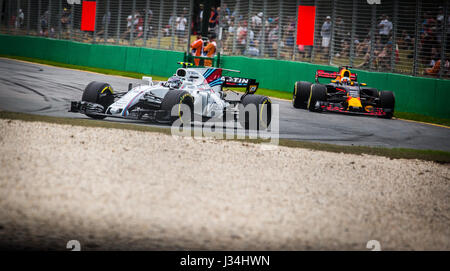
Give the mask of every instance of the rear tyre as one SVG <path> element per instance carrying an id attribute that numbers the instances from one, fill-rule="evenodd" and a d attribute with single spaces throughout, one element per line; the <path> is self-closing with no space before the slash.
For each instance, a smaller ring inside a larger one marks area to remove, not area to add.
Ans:
<path id="1" fill-rule="evenodd" d="M 161 109 L 166 111 L 170 113 L 169 119 L 171 124 L 179 118 L 184 125 L 190 125 L 193 120 L 194 112 L 194 100 L 192 96 L 186 91 L 174 90 L 169 90 L 165 96 L 161 104 Z M 172 109 L 174 110 L 172 113 Z M 172 108 L 177 107 L 174 109 Z"/>
<path id="2" fill-rule="evenodd" d="M 272 102 L 268 97 L 260 95 L 245 95 L 241 102 L 242 106 L 240 107 L 239 114 L 239 121 L 243 128 L 247 130 L 251 129 L 262 130 L 267 129 L 271 122 L 271 110 Z M 256 112 L 250 112 L 248 111 L 256 108 Z M 254 108 L 247 106 L 249 105 L 254 105 Z M 256 116 L 256 124 L 254 119 Z"/>
<path id="3" fill-rule="evenodd" d="M 102 82 L 93 81 L 87 85 L 83 93 L 82 97 L 82 101 L 94 103 L 102 105 L 104 108 L 103 112 L 104 114 L 107 109 L 114 101 L 113 91 L 111 86 L 109 84 Z M 95 119 L 103 119 L 107 116 L 101 116 L 97 115 L 85 114 L 88 116 Z"/>
<path id="4" fill-rule="evenodd" d="M 316 109 L 315 106 L 318 101 L 326 101 L 327 99 L 327 90 L 326 86 L 318 84 L 315 84 L 311 86 L 311 88 L 310 93 L 307 105 L 307 108 L 312 112 L 317 112 L 321 110 Z"/>
<path id="5" fill-rule="evenodd" d="M 379 98 L 380 104 L 379 106 L 384 109 L 389 109 L 392 111 L 388 113 L 382 118 L 392 118 L 394 112 L 395 104 L 395 97 L 392 91 L 380 91 L 380 96 Z"/>
<path id="6" fill-rule="evenodd" d="M 312 83 L 303 81 L 299 81 L 301 82 L 296 82 L 294 87 L 292 103 L 295 108 L 299 108 L 306 109 L 307 107 L 307 103 L 311 89 L 311 87 Z"/>

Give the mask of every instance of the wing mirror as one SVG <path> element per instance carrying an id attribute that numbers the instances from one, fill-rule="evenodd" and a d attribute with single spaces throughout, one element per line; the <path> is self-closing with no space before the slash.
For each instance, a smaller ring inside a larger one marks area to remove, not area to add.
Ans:
<path id="1" fill-rule="evenodd" d="M 154 85 L 153 84 L 152 77 L 143 76 L 142 79 L 143 81 L 147 81 L 150 86 Z"/>

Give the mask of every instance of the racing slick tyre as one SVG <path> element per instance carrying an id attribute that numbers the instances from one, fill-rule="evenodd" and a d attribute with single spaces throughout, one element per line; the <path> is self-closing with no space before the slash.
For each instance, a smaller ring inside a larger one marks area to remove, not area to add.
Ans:
<path id="1" fill-rule="evenodd" d="M 390 109 L 391 111 L 392 112 L 388 112 L 383 118 L 392 118 L 394 112 L 395 104 L 395 99 L 394 95 L 392 91 L 380 91 L 380 95 L 379 100 L 380 103 L 379 106 L 384 109 Z"/>
<path id="2" fill-rule="evenodd" d="M 192 96 L 187 91 L 173 90 L 169 90 L 165 96 L 161 104 L 161 110 L 165 110 L 165 111 L 169 112 L 169 118 L 171 124 L 179 118 L 183 124 L 190 125 L 194 117 L 194 100 Z"/>
<path id="3" fill-rule="evenodd" d="M 271 120 L 271 110 L 272 102 L 268 97 L 260 95 L 245 95 L 241 101 L 241 105 L 243 105 L 239 107 L 239 121 L 243 128 L 247 130 L 251 129 L 262 130 L 267 129 L 270 124 Z M 252 114 L 251 111 L 252 109 L 257 111 Z M 256 123 L 252 119 L 256 116 Z M 247 105 L 253 105 L 256 107 L 249 106 Z"/>
<path id="4" fill-rule="evenodd" d="M 84 101 L 99 104 L 103 106 L 105 110 L 101 113 L 105 113 L 106 110 L 114 101 L 113 91 L 111 86 L 109 84 L 102 82 L 93 81 L 87 85 L 83 93 L 82 97 L 82 101 Z M 88 116 L 95 119 L 104 119 L 106 116 L 86 114 Z"/>
<path id="5" fill-rule="evenodd" d="M 299 108 L 306 109 L 312 83 L 303 81 L 299 81 L 301 82 L 296 82 L 294 87 L 292 103 L 295 108 Z"/>
<path id="6" fill-rule="evenodd" d="M 312 112 L 316 112 L 320 111 L 315 108 L 316 102 L 319 101 L 326 101 L 327 99 L 327 90 L 326 86 L 318 84 L 315 84 L 311 86 L 311 88 L 310 93 L 307 105 L 307 108 Z"/>

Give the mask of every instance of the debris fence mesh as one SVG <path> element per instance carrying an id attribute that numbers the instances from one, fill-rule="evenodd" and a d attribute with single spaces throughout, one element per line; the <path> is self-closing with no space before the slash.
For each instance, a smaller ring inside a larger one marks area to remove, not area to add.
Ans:
<path id="1" fill-rule="evenodd" d="M 265 0 L 224 0 L 215 2 L 214 10 L 210 17 L 209 31 L 217 34 L 218 52 L 224 55 L 244 55 L 250 57 L 289 60 L 331 65 L 348 65 L 365 70 L 389 72 L 448 79 L 450 75 L 449 59 L 450 49 L 447 45 L 450 35 L 450 18 L 448 14 L 448 0 L 283 0 L 276 1 Z M 5 34 L 42 36 L 50 38 L 71 40 L 79 42 L 146 47 L 167 50 L 186 51 L 200 29 L 203 1 L 183 0 L 96 0 L 95 31 L 81 31 L 81 24 L 83 0 L 0 0 L 1 19 L 0 32 Z M 298 6 L 315 6 L 314 40 L 313 45 L 297 45 L 297 28 Z"/>

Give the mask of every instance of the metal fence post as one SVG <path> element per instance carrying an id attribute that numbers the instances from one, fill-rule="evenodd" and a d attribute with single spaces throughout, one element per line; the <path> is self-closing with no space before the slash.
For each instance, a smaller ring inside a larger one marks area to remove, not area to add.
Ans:
<path id="1" fill-rule="evenodd" d="M 234 28 L 233 39 L 232 50 L 232 54 L 234 55 L 236 51 L 237 34 L 238 24 L 238 18 L 240 14 L 241 3 L 240 0 L 237 0 L 236 7 L 236 15 L 234 21 Z"/>
<path id="2" fill-rule="evenodd" d="M 444 4 L 444 15 L 442 31 L 441 46 L 441 58 L 439 74 L 439 78 L 442 78 L 443 76 L 443 71 L 445 70 L 446 52 L 447 29 L 448 17 L 448 1 L 446 0 Z"/>
<path id="3" fill-rule="evenodd" d="M 148 20 L 149 0 L 146 0 L 145 12 L 144 27 L 143 45 L 145 48 L 146 46 L 147 39 L 148 27 Z"/>
<path id="4" fill-rule="evenodd" d="M 95 21 L 93 35 L 92 43 L 95 44 L 96 42 L 97 31 L 98 23 L 98 12 L 99 8 L 100 0 L 96 0 L 96 4 Z"/>
<path id="5" fill-rule="evenodd" d="M 41 13 L 40 15 L 41 9 L 41 0 L 38 0 L 38 9 L 37 16 L 38 14 L 37 19 L 37 29 L 39 36 L 41 32 L 42 31 L 41 24 L 41 19 L 40 21 Z"/>
<path id="6" fill-rule="evenodd" d="M 221 8 L 219 14 L 218 30 L 217 44 L 217 48 L 218 48 L 216 51 L 222 54 L 223 54 L 223 30 L 225 25 L 224 20 L 225 16 L 224 9 Z"/>
<path id="7" fill-rule="evenodd" d="M 391 72 L 394 72 L 395 68 L 396 61 L 396 57 L 397 39 L 398 19 L 398 0 L 393 0 L 394 7 L 393 20 L 393 28 L 392 43 L 391 62 Z"/>
<path id="8" fill-rule="evenodd" d="M 3 19 L 3 2 L 4 4 L 3 0 L 0 0 L 0 29 L 2 26 L 3 22 L 2 17 Z"/>
<path id="9" fill-rule="evenodd" d="M 21 26 L 19 25 L 18 24 L 18 17 L 20 6 L 20 0 L 17 0 L 16 7 L 16 11 L 14 25 L 14 34 L 17 34 L 17 28 Z"/>
<path id="10" fill-rule="evenodd" d="M 187 49 L 186 51 L 188 55 L 190 51 L 190 47 L 191 31 L 192 30 L 191 28 L 193 12 L 193 6 L 194 0 L 190 0 L 189 3 L 189 9 L 188 26 L 188 34 L 186 48 Z"/>
<path id="11" fill-rule="evenodd" d="M 314 25 L 315 29 L 314 32 L 313 45 L 311 49 L 310 62 L 312 63 L 314 59 L 315 55 L 316 41 L 316 37 L 319 32 L 318 27 L 318 19 L 317 4 L 317 0 L 314 0 L 314 5 L 316 9 L 316 13 Z"/>
<path id="12" fill-rule="evenodd" d="M 354 62 L 355 52 L 355 42 L 354 44 L 356 32 L 357 13 L 357 0 L 353 0 L 352 20 L 351 36 L 350 51 L 350 66 L 353 66 Z"/>
<path id="13" fill-rule="evenodd" d="M 74 20 L 75 5 L 73 4 L 71 4 L 71 21 L 70 25 L 69 38 L 71 41 L 73 38 L 73 30 L 74 22 L 75 18 Z"/>
<path id="14" fill-rule="evenodd" d="M 57 34 L 58 39 L 61 39 L 62 29 L 61 19 L 62 15 L 62 0 L 59 0 L 58 3 L 58 36 Z"/>
<path id="15" fill-rule="evenodd" d="M 11 0 L 10 0 L 8 1 L 7 2 L 7 7 L 5 7 L 6 9 L 6 13 L 5 17 L 7 26 L 8 33 L 12 33 L 10 31 L 11 25 L 10 27 L 10 22 L 9 18 L 11 17 Z"/>
<path id="16" fill-rule="evenodd" d="M 267 0 L 263 0 L 263 16 L 262 21 L 261 36 L 262 38 L 259 46 L 260 48 L 260 56 L 263 57 L 264 57 L 265 47 L 265 32 L 266 20 L 267 4 Z"/>
<path id="17" fill-rule="evenodd" d="M 336 19 L 336 1 L 338 0 L 333 0 L 332 3 L 332 14 L 331 16 L 332 20 L 331 31 L 331 35 L 329 43 L 329 47 L 328 52 L 329 50 L 328 60 L 328 64 L 331 65 L 332 65 L 334 50 L 335 29 Z"/>
<path id="18" fill-rule="evenodd" d="M 175 0 L 173 3 L 173 7 L 171 16 L 169 17 L 169 21 L 171 17 L 174 16 L 172 19 L 171 26 L 171 42 L 170 49 L 172 50 L 174 49 L 175 37 L 176 32 L 175 30 L 176 24 L 176 20 L 177 16 L 176 13 L 177 5 L 177 1 Z"/>
<path id="19" fill-rule="evenodd" d="M 27 30 L 26 35 L 29 35 L 30 31 L 30 24 L 31 8 L 31 0 L 28 0 L 27 5 Z M 0 0 L 0 9 L 2 8 L 2 4 Z"/>
<path id="20" fill-rule="evenodd" d="M 371 6 L 371 24 L 370 43 L 370 49 L 369 68 L 371 70 L 373 70 L 373 63 L 375 44 L 376 43 L 375 40 L 376 22 L 376 5 L 374 4 L 372 5 Z"/>
<path id="21" fill-rule="evenodd" d="M 49 0 L 47 8 L 48 14 L 48 26 L 47 31 L 48 29 L 48 35 L 50 38 L 53 34 L 52 33 L 51 14 L 52 16 L 51 7 L 52 0 Z"/>
<path id="22" fill-rule="evenodd" d="M 298 50 L 297 45 L 297 41 L 298 23 L 298 15 L 299 17 L 298 11 L 300 4 L 301 1 L 299 0 L 297 0 L 296 11 L 295 23 L 294 40 L 293 48 L 292 59 L 293 60 L 295 61 L 296 59 L 296 54 Z"/>
<path id="23" fill-rule="evenodd" d="M 416 0 L 416 11 L 415 32 L 414 47 L 413 66 L 413 74 L 411 75 L 415 76 L 417 75 L 418 65 L 418 47 L 419 43 L 418 42 L 419 38 L 420 26 L 421 22 L 420 17 L 422 0 Z"/>
<path id="24" fill-rule="evenodd" d="M 213 3 L 212 2 L 214 1 L 203 0 L 205 1 L 202 1 L 204 6 L 203 9 L 203 13 L 201 25 L 201 30 L 202 38 L 204 41 L 207 40 L 208 36 L 209 28 L 209 20 L 211 12 L 211 7 Z M 200 64 L 202 64 L 202 61 L 204 60 L 200 60 Z"/>
<path id="25" fill-rule="evenodd" d="M 122 0 L 119 0 L 118 9 L 118 17 L 117 21 L 116 38 L 116 44 L 119 44 L 120 42 L 120 26 L 121 14 L 122 4 Z"/>
<path id="26" fill-rule="evenodd" d="M 280 48 L 281 42 L 282 36 L 281 38 L 282 33 L 281 28 L 282 12 L 283 0 L 279 0 L 278 20 L 278 36 L 277 47 L 277 51 L 276 58 L 279 59 L 280 57 Z"/>
<path id="27" fill-rule="evenodd" d="M 162 28 L 161 30 L 162 25 L 163 13 L 164 0 L 161 0 L 160 3 L 159 17 L 158 26 L 158 36 L 157 34 L 158 39 L 157 44 L 157 48 L 160 49 L 161 47 L 161 34 Z"/>
<path id="28" fill-rule="evenodd" d="M 131 27 L 129 43 L 130 45 L 134 45 L 134 32 L 135 24 L 134 24 L 136 17 L 136 0 L 133 0 L 132 3 L 132 12 L 131 17 L 132 15 L 131 23 Z"/>
<path id="29" fill-rule="evenodd" d="M 111 18 L 110 7 L 110 0 L 106 0 L 106 8 L 104 16 L 105 18 L 105 25 L 103 25 L 103 29 L 104 41 L 105 45 L 108 42 L 109 22 Z M 101 19 L 103 20 L 103 18 Z M 103 23 L 103 21 L 101 22 Z"/>
<path id="30" fill-rule="evenodd" d="M 253 1 L 251 0 L 249 0 L 248 16 L 247 21 L 247 29 L 246 42 L 245 46 L 244 55 L 248 52 L 250 40 L 250 32 L 252 31 L 251 24 L 252 9 Z"/>
<path id="31" fill-rule="evenodd" d="M 0 29 L 4 28 L 3 27 L 4 19 L 5 18 L 4 15 L 3 4 L 5 3 L 7 3 L 2 0 L 0 0 Z"/>

